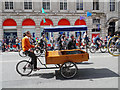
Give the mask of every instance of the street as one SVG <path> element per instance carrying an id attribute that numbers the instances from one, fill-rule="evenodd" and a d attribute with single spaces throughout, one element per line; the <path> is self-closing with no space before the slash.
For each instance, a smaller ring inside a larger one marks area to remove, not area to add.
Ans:
<path id="1" fill-rule="evenodd" d="M 78 63 L 77 65 L 78 69 L 78 73 L 77 74 L 74 78 L 70 79 L 64 79 L 60 74 L 59 69 L 43 69 L 39 71 L 33 71 L 31 75 L 29 76 L 20 76 L 16 71 L 16 65 L 19 61 L 24 60 L 28 60 L 28 57 L 23 58 L 19 56 L 18 52 L 6 52 L 4 53 L 0 53 L 0 57 L 2 57 L 2 60 L 0 60 L 0 66 L 2 66 L 2 88 L 118 88 L 118 77 L 119 79 L 118 70 L 118 57 L 114 57 L 112 56 L 108 53 L 103 53 L 97 52 L 93 54 L 89 52 L 90 58 L 88 62 Z M 41 57 L 42 62 L 44 62 L 45 64 L 44 57 Z M 44 67 L 40 65 L 38 61 L 38 66 L 40 67 Z M 50 66 L 55 66 L 53 65 L 47 65 Z"/>

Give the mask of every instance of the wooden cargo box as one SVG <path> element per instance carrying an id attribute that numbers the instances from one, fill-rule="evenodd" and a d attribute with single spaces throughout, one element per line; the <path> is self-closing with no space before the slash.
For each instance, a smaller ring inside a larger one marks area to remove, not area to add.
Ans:
<path id="1" fill-rule="evenodd" d="M 89 54 L 82 50 L 78 49 L 75 49 L 71 50 L 61 50 L 51 51 L 47 51 L 45 56 L 46 60 L 46 64 L 62 64 L 69 61 L 74 62 L 79 62 L 88 61 L 89 57 Z"/>

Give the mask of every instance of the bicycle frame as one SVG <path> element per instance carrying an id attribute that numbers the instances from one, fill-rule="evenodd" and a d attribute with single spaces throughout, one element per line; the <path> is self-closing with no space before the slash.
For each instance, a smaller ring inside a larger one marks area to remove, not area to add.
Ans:
<path id="1" fill-rule="evenodd" d="M 54 67 L 47 67 L 47 65 L 42 63 L 42 62 L 37 56 L 37 59 L 41 65 L 42 65 L 46 68 L 41 68 L 37 67 L 40 69 L 56 69 L 61 67 L 57 67 L 57 65 L 53 64 L 56 66 Z M 28 61 L 32 60 L 31 59 L 30 57 Z"/>

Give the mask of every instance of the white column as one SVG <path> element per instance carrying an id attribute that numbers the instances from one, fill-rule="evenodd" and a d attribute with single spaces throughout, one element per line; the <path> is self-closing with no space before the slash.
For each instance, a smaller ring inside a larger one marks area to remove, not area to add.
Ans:
<path id="1" fill-rule="evenodd" d="M 17 35 L 19 39 L 22 39 L 22 26 L 18 25 L 17 28 Z"/>

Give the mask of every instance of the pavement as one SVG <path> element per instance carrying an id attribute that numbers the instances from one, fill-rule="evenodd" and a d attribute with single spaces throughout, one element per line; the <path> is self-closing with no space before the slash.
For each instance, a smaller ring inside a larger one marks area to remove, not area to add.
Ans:
<path id="1" fill-rule="evenodd" d="M 20 76 L 16 71 L 16 65 L 19 61 L 24 60 L 28 60 L 28 57 L 24 58 L 20 57 L 18 53 L 19 52 L 3 52 L 5 53 L 0 52 L 0 57 L 3 59 L 0 59 L 0 75 L 2 75 L 0 80 L 0 84 L 2 88 L 118 88 L 118 80 L 119 76 L 118 71 L 118 57 L 114 57 L 112 56 L 108 53 L 100 53 L 99 51 L 93 54 L 91 53 L 89 53 L 90 57 L 89 61 L 84 62 L 82 63 L 78 63 L 77 65 L 78 69 L 78 73 L 77 74 L 74 78 L 70 79 L 67 79 L 63 78 L 60 74 L 59 69 L 51 69 L 49 70 L 43 69 L 39 71 L 33 72 L 32 73 L 30 76 Z M 42 62 L 45 63 L 45 58 L 43 57 L 41 57 Z M 44 67 L 42 65 L 38 63 L 39 68 L 40 67 Z M 53 65 L 47 65 L 48 67 L 51 66 L 55 66 Z"/>

